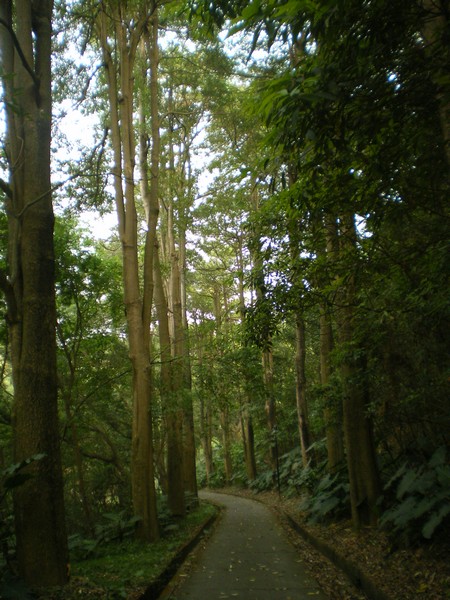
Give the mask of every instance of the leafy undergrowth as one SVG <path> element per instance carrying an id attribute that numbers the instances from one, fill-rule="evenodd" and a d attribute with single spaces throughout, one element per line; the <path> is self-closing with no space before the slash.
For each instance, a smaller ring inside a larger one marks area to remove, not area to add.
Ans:
<path id="1" fill-rule="evenodd" d="M 188 515 L 176 528 L 171 527 L 170 532 L 157 542 L 150 544 L 143 544 L 131 539 L 109 543 L 96 549 L 95 555 L 83 560 L 78 560 L 71 563 L 71 583 L 63 588 L 40 591 L 39 600 L 71 600 L 82 598 L 109 600 L 128 599 L 138 599 L 151 583 L 159 579 L 180 549 L 194 537 L 208 519 L 217 512 L 217 508 L 201 502 L 199 507 Z"/>
<path id="2" fill-rule="evenodd" d="M 396 548 L 392 543 L 392 539 L 387 532 L 374 528 L 366 528 L 358 534 L 354 532 L 349 521 L 344 520 L 331 525 L 309 523 L 299 508 L 299 498 L 280 498 L 276 492 L 264 492 L 257 494 L 248 490 L 236 489 L 220 491 L 234 493 L 258 500 L 270 506 L 279 514 L 286 513 L 311 534 L 324 542 L 340 555 L 360 568 L 386 597 L 395 600 L 450 600 L 450 540 L 444 535 L 432 542 L 411 548 Z M 327 594 L 331 600 L 360 600 L 367 597 L 352 586 L 341 571 L 308 544 L 296 532 L 289 535 L 296 546 L 302 560 Z"/>

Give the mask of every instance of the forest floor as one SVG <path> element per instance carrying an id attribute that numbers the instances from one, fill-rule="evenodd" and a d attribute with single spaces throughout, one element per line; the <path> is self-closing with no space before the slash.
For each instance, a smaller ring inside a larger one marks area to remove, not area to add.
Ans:
<path id="1" fill-rule="evenodd" d="M 374 528 L 367 528 L 356 534 L 349 521 L 328 525 L 314 524 L 308 523 L 299 508 L 299 498 L 284 498 L 276 492 L 261 492 L 257 494 L 250 490 L 234 488 L 219 490 L 224 493 L 230 493 L 257 500 L 269 506 L 276 512 L 305 563 L 324 591 L 332 600 L 360 600 L 368 598 L 374 600 L 450 600 L 450 540 L 446 539 L 416 548 L 392 549 L 392 541 L 386 533 Z M 340 562 L 352 567 L 352 571 L 362 577 L 371 589 L 365 594 L 351 583 L 345 573 L 317 550 L 305 542 L 292 527 L 292 521 L 321 545 L 326 545 Z"/>

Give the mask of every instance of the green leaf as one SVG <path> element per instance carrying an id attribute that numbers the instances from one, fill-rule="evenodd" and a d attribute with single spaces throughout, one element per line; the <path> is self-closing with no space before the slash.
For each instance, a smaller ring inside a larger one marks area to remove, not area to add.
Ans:
<path id="1" fill-rule="evenodd" d="M 441 507 L 439 511 L 435 512 L 431 517 L 426 523 L 422 529 L 422 534 L 426 539 L 430 539 L 436 529 L 441 523 L 446 515 L 450 514 L 450 502 Z"/>
<path id="2" fill-rule="evenodd" d="M 431 458 L 429 462 L 429 466 L 435 468 L 439 466 L 445 465 L 447 451 L 445 446 L 440 446 L 434 453 Z"/>
<path id="3" fill-rule="evenodd" d="M 260 0 L 253 0 L 255 1 L 249 3 L 242 11 L 241 15 L 244 20 L 248 21 L 261 14 L 261 4 Z"/>
<path id="4" fill-rule="evenodd" d="M 406 472 L 401 481 L 396 494 L 398 500 L 401 500 L 404 495 L 411 489 L 418 476 L 414 470 L 411 469 Z"/>

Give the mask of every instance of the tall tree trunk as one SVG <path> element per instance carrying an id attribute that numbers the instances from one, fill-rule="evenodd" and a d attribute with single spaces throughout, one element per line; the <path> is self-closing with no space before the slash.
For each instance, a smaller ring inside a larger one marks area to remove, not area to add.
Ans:
<path id="1" fill-rule="evenodd" d="M 321 384 L 325 392 L 325 400 L 324 417 L 326 433 L 328 472 L 333 473 L 344 462 L 344 449 L 342 425 L 342 405 L 335 400 L 329 390 L 331 374 L 331 353 L 334 345 L 332 321 L 329 307 L 323 301 L 320 307 L 320 375 Z M 336 260 L 338 251 L 338 240 L 336 222 L 331 216 L 326 214 L 323 221 L 325 237 L 325 243 L 322 253 L 331 263 L 330 271 L 333 272 L 333 264 Z M 329 281 L 325 281 L 325 286 L 329 285 Z"/>
<path id="2" fill-rule="evenodd" d="M 244 451 L 244 455 L 247 477 L 249 481 L 253 481 L 257 475 L 257 470 L 254 449 L 254 431 L 252 421 L 248 411 L 248 405 L 245 400 L 241 408 L 241 428 Z"/>
<path id="3" fill-rule="evenodd" d="M 245 460 L 247 477 L 249 481 L 253 481 L 257 475 L 257 470 L 255 453 L 254 432 L 251 412 L 252 400 L 252 384 L 250 380 L 250 376 L 245 364 L 244 366 L 244 389 L 245 397 L 241 409 L 241 425 L 244 449 L 244 456 Z M 244 277 L 243 244 L 242 235 L 239 235 L 238 242 L 238 265 L 239 287 L 239 309 L 241 324 L 243 325 L 245 317 Z"/>
<path id="4" fill-rule="evenodd" d="M 364 372 L 355 342 L 354 326 L 356 294 L 354 273 L 350 273 L 343 286 L 339 319 L 339 340 L 343 357 L 341 364 L 341 371 L 343 382 L 343 419 L 345 445 L 349 478 L 352 519 L 354 527 L 358 530 L 361 526 L 376 523 L 378 514 L 377 503 L 381 492 L 375 453 L 371 420 L 368 414 L 368 400 L 362 379 Z M 353 215 L 345 215 L 341 220 L 340 251 L 342 263 L 348 270 L 349 260 L 356 252 L 356 239 Z"/>
<path id="5" fill-rule="evenodd" d="M 220 414 L 220 420 L 222 435 L 224 465 L 225 482 L 227 486 L 231 483 L 233 472 L 231 454 L 230 422 L 228 405 L 225 404 L 221 409 Z"/>
<path id="6" fill-rule="evenodd" d="M 130 34 L 122 10 L 126 10 L 125 4 L 110 5 L 108 15 L 103 9 L 99 15 L 99 36 L 102 49 L 107 81 L 111 131 L 114 161 L 113 174 L 119 234 L 122 246 L 124 298 L 128 329 L 129 354 L 132 367 L 133 401 L 132 432 L 132 494 L 134 514 L 140 517 L 137 530 L 138 537 L 150 541 L 159 537 L 156 507 L 152 438 L 151 400 L 151 370 L 149 342 L 149 335 L 144 317 L 144 306 L 150 306 L 151 302 L 142 298 L 140 288 L 137 237 L 137 217 L 134 193 L 134 173 L 135 155 L 133 121 L 133 71 L 137 46 L 149 18 L 144 7 Z M 118 52 L 114 59 L 108 38 L 108 25 L 115 28 Z M 148 293 L 148 287 L 144 284 L 144 290 Z"/>
<path id="7" fill-rule="evenodd" d="M 328 472 L 334 473 L 344 459 L 344 455 L 341 408 L 336 406 L 328 391 L 330 383 L 331 371 L 331 365 L 330 356 L 333 346 L 333 336 L 331 319 L 327 307 L 321 306 L 320 311 L 320 380 L 326 395 L 325 400 L 324 416 L 326 435 Z"/>
<path id="8" fill-rule="evenodd" d="M 185 489 L 193 498 L 197 498 L 198 494 L 196 471 L 196 453 L 193 404 L 192 397 L 192 383 L 190 353 L 189 328 L 187 317 L 186 284 L 186 233 L 185 216 L 183 215 L 182 221 L 179 225 L 180 232 L 179 239 L 180 285 L 183 350 L 183 387 L 185 391 L 183 402 L 184 461 L 184 477 Z"/>
<path id="9" fill-rule="evenodd" d="M 6 117 L 6 151 L 10 175 L 9 185 L 4 181 L 2 187 L 7 195 L 9 273 L 0 273 L 0 283 L 7 299 L 14 389 L 13 423 L 14 459 L 16 463 L 40 453 L 43 457 L 26 468 L 32 477 L 14 490 L 14 504 L 19 572 L 28 584 L 35 586 L 61 585 L 66 583 L 68 556 L 65 523 L 57 402 L 56 345 L 55 266 L 53 240 L 53 213 L 50 174 L 50 154 L 52 103 L 51 92 L 51 30 L 53 1 L 40 2 L 3 0 L 0 6 L 0 47 Z"/>
<path id="10" fill-rule="evenodd" d="M 271 468 L 275 470 L 277 459 L 277 451 L 274 437 L 276 428 L 276 409 L 274 391 L 273 355 L 270 335 L 264 340 L 265 346 L 262 352 L 262 361 L 263 377 L 265 396 L 265 409 L 266 419 L 269 441 L 269 449 L 268 458 Z M 257 230 L 255 233 L 255 248 L 252 258 L 254 271 L 256 275 L 255 280 L 255 289 L 257 301 L 264 301 L 264 284 L 262 264 L 260 232 Z M 252 209 L 256 214 L 259 210 L 259 198 L 257 188 L 255 184 L 251 198 L 251 203 Z"/>
<path id="11" fill-rule="evenodd" d="M 295 359 L 296 373 L 296 395 L 297 413 L 299 433 L 303 467 L 306 468 L 309 462 L 308 450 L 310 446 L 310 435 L 308 423 L 308 416 L 306 392 L 306 378 L 305 367 L 306 351 L 305 328 L 304 319 L 302 315 L 297 315 L 296 322 L 296 355 Z"/>
<path id="12" fill-rule="evenodd" d="M 303 298 L 299 296 L 298 303 L 298 307 L 295 322 L 295 345 L 296 349 L 295 358 L 296 390 L 296 398 L 297 414 L 302 462 L 304 469 L 308 466 L 310 459 L 308 455 L 308 450 L 310 447 L 310 434 L 307 405 L 306 382 L 306 374 L 305 370 L 306 356 L 305 323 L 302 306 Z M 297 270 L 296 266 L 300 258 L 302 223 L 301 219 L 294 212 L 288 221 L 290 255 L 294 274 Z M 288 169 L 289 185 L 293 186 L 298 178 L 297 170 L 295 166 L 291 164 Z M 292 49 L 291 63 L 298 64 L 300 48 L 295 45 Z"/>
<path id="13" fill-rule="evenodd" d="M 200 392 L 199 406 L 200 414 L 200 439 L 204 455 L 207 484 L 210 484 L 214 469 L 212 446 L 212 413 L 210 403 L 209 395 L 205 397 L 204 393 Z M 204 340 L 200 338 L 198 346 L 198 360 L 200 373 L 203 373 L 204 368 L 203 359 L 203 348 Z"/>
<path id="14" fill-rule="evenodd" d="M 156 252 L 154 265 L 156 289 L 155 300 L 159 329 L 161 368 L 161 398 L 166 426 L 167 442 L 167 491 L 169 508 L 174 516 L 183 516 L 185 512 L 183 469 L 182 424 L 181 411 L 177 405 L 174 387 L 173 367 L 175 367 L 172 358 L 167 300 L 165 296 L 158 251 Z"/>
<path id="15" fill-rule="evenodd" d="M 262 354 L 263 376 L 265 395 L 265 409 L 267 429 L 269 434 L 269 453 L 268 457 L 271 468 L 275 470 L 277 459 L 277 451 L 274 436 L 276 433 L 276 412 L 274 388 L 273 355 L 272 348 L 270 347 L 264 349 Z"/>
<path id="16" fill-rule="evenodd" d="M 83 460 L 77 426 L 75 422 L 71 407 L 71 396 L 70 392 L 66 393 L 63 392 L 64 405 L 67 423 L 70 430 L 76 471 L 78 482 L 78 488 L 86 526 L 90 535 L 95 538 L 95 531 L 93 523 L 92 512 L 86 491 L 86 486 L 85 482 Z"/>
<path id="17" fill-rule="evenodd" d="M 170 318 L 170 329 L 172 340 L 171 348 L 173 365 L 172 366 L 172 397 L 171 408 L 172 412 L 171 425 L 174 434 L 170 436 L 171 443 L 168 448 L 168 472 L 169 488 L 172 483 L 177 497 L 177 512 L 181 515 L 185 513 L 184 488 L 185 478 L 183 448 L 183 427 L 184 363 L 184 349 L 182 315 L 180 271 L 178 250 L 175 244 L 175 211 L 174 200 L 175 192 L 170 185 L 167 215 L 167 229 L 166 244 L 170 266 L 168 302 Z M 170 135 L 169 150 L 169 158 L 170 172 L 175 174 L 175 164 L 172 135 Z M 169 107 L 172 101 L 169 97 Z"/>
<path id="18" fill-rule="evenodd" d="M 422 32 L 425 40 L 426 46 L 425 52 L 430 62 L 432 77 L 437 87 L 437 96 L 442 133 L 447 163 L 450 168 L 450 104 L 448 80 L 447 76 L 449 55 L 448 48 L 448 39 L 449 17 L 448 2 L 445 0 L 420 0 L 424 11 Z"/>

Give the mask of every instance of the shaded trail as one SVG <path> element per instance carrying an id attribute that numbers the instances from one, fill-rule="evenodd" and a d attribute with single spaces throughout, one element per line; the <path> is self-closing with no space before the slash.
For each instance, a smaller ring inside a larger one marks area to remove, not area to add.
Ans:
<path id="1" fill-rule="evenodd" d="M 320 591 L 316 583 L 308 574 L 300 561 L 295 549 L 286 538 L 284 532 L 269 509 L 257 501 L 211 492 L 202 492 L 200 497 L 224 506 L 225 510 L 204 549 L 200 551 L 186 580 L 173 589 L 168 588 L 162 595 L 161 599 L 180 600 L 186 599 L 197 600 L 220 600 L 236 598 L 245 598 L 245 600 L 299 600 L 315 598 L 319 600 L 325 600 L 326 596 Z"/>

